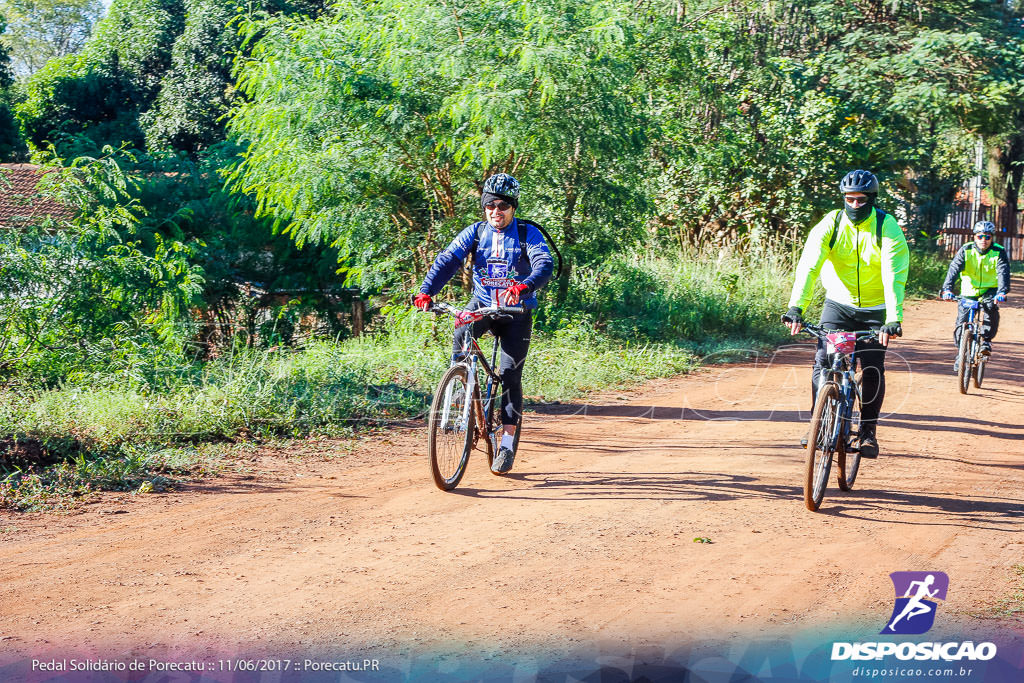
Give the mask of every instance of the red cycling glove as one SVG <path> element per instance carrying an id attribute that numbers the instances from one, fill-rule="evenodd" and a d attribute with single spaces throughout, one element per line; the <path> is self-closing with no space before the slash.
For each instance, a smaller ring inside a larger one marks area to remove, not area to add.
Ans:
<path id="1" fill-rule="evenodd" d="M 414 298 L 413 302 L 415 307 L 425 311 L 428 310 L 432 303 L 432 299 L 431 296 L 425 293 L 419 293 Z"/>
<path id="2" fill-rule="evenodd" d="M 506 305 L 512 306 L 520 304 L 520 296 L 528 290 L 529 286 L 524 283 L 517 283 L 510 286 L 500 293 L 499 298 L 503 299 Z"/>

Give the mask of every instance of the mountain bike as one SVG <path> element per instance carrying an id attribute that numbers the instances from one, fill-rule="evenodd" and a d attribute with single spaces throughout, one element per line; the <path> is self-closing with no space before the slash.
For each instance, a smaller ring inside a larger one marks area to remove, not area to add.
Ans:
<path id="1" fill-rule="evenodd" d="M 808 438 L 804 488 L 804 503 L 809 510 L 817 511 L 822 501 L 834 457 L 838 468 L 837 483 L 842 491 L 851 491 L 859 469 L 860 453 L 856 445 L 860 423 L 860 407 L 862 400 L 860 375 L 855 372 L 856 342 L 877 339 L 877 331 L 835 331 L 804 323 L 802 330 L 824 342 L 828 356 L 829 367 L 822 370 L 816 379 L 818 390 L 812 414 Z"/>
<path id="2" fill-rule="evenodd" d="M 959 305 L 968 311 L 968 319 L 961 324 L 961 331 L 960 340 L 957 351 L 956 363 L 958 387 L 961 394 L 967 394 L 972 380 L 975 388 L 981 388 L 987 364 L 989 357 L 982 353 L 982 340 L 981 329 L 984 323 L 984 304 L 990 304 L 994 301 L 994 297 L 984 297 L 976 300 L 960 296 L 953 298 L 959 301 Z"/>
<path id="3" fill-rule="evenodd" d="M 500 345 L 496 338 L 490 363 L 476 340 L 467 334 L 458 360 L 454 361 L 442 377 L 435 392 L 428 419 L 428 449 L 432 477 L 437 487 L 448 492 L 456 487 L 465 473 L 471 450 L 482 442 L 483 450 L 487 455 L 489 469 L 497 452 L 504 429 L 500 416 L 500 398 L 503 388 L 501 374 L 495 371 Z M 444 303 L 434 303 L 428 311 L 466 320 L 468 324 L 487 317 L 497 319 L 525 312 L 526 308 L 499 306 L 484 307 L 471 311 L 457 308 Z M 521 415 L 514 434 L 513 452 L 517 451 L 522 425 Z"/>

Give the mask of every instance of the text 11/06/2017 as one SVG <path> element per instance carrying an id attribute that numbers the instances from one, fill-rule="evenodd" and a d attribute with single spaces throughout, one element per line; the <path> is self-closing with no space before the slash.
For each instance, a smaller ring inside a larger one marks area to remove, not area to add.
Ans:
<path id="1" fill-rule="evenodd" d="M 223 659 L 208 661 L 166 661 L 154 659 L 111 660 L 99 659 L 55 659 L 43 660 L 33 659 L 31 665 L 33 671 L 63 672 L 68 671 L 93 671 L 97 672 L 130 671 L 170 671 L 193 672 L 238 671 L 341 671 L 379 671 L 380 664 L 378 659 L 344 660 L 238 659 Z"/>

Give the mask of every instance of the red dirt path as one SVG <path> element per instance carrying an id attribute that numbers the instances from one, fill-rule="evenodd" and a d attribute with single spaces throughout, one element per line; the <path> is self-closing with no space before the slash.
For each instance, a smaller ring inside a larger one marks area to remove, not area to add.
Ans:
<path id="1" fill-rule="evenodd" d="M 892 570 L 939 570 L 951 576 L 950 593 L 941 610 L 941 629 L 960 634 L 995 630 L 1020 639 L 1024 620 L 1007 612 L 1022 584 L 1013 567 L 1024 562 L 1024 387 L 1019 376 L 1024 347 L 1024 310 L 1013 299 L 1006 307 L 986 385 L 961 397 L 951 371 L 953 305 L 927 301 L 907 307 L 906 334 L 890 350 L 885 420 L 878 430 L 883 456 L 864 463 L 854 492 L 841 493 L 832 481 L 819 514 L 804 509 L 801 487 L 804 451 L 796 445 L 807 423 L 810 346 L 783 349 L 771 361 L 714 367 L 694 374 L 528 413 L 519 459 L 511 476 L 491 476 L 478 453 L 454 494 L 435 490 L 428 472 L 422 423 L 363 440 L 352 450 L 344 443 L 298 442 L 288 451 L 262 451 L 251 472 L 200 482 L 161 496 L 109 496 L 77 515 L 7 514 L 0 515 L 0 646 L 8 658 L 67 652 L 179 655 L 334 650 L 436 651 L 463 648 L 498 657 L 533 648 L 580 646 L 636 648 L 745 635 L 784 635 L 841 627 L 877 634 L 892 610 Z"/>

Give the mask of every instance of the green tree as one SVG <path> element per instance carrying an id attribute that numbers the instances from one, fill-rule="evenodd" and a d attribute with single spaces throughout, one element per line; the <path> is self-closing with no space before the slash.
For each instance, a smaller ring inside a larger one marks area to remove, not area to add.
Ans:
<path id="1" fill-rule="evenodd" d="M 125 143 L 137 149 L 186 151 L 194 155 L 225 139 L 223 117 L 234 91 L 230 78 L 230 63 L 241 40 L 235 28 L 228 25 L 236 6 L 213 0 L 114 0 L 107 15 L 97 24 L 93 36 L 79 54 L 52 60 L 24 84 L 25 98 L 16 110 L 32 144 L 39 149 L 52 142 L 62 155 L 70 157 L 83 153 L 97 155 L 104 145 L 118 147 Z M 323 0 L 268 0 L 256 6 L 270 12 L 316 13 L 323 10 Z M 88 149 L 81 148 L 81 143 L 90 141 Z M 66 147 L 73 140 L 75 148 Z"/>
<path id="2" fill-rule="evenodd" d="M 11 67 L 9 51 L 0 40 L 0 162 L 6 162 L 20 160 L 24 153 L 25 147 L 20 135 L 18 124 L 11 110 L 11 89 L 14 83 L 13 73 Z M 0 14 L 0 35 L 4 34 L 6 27 L 6 22 L 4 16 Z"/>
<path id="3" fill-rule="evenodd" d="M 1020 200 L 1024 175 L 1024 99 L 1019 95 L 1024 89 L 1024 78 L 1020 74 L 1020 69 L 1012 68 L 1024 59 L 1024 46 L 1021 41 L 1007 42 L 993 47 L 1003 58 L 1002 68 L 991 74 L 992 84 L 990 88 L 996 96 L 993 101 L 995 106 L 987 122 L 979 127 L 979 132 L 986 137 L 987 167 L 990 188 L 994 197 L 997 210 L 1007 218 L 1015 215 Z M 1005 20 L 1010 29 L 1024 27 L 1024 3 L 1011 1 L 1004 4 Z"/>
<path id="4" fill-rule="evenodd" d="M 601 248 L 629 242 L 642 228 L 641 214 L 645 207 L 634 170 L 644 150 L 644 112 L 631 80 L 639 65 L 629 56 L 628 3 L 562 1 L 540 4 L 493 0 L 468 4 L 388 1 L 370 4 L 353 0 L 337 5 L 334 16 L 315 21 L 259 17 L 245 25 L 252 55 L 238 59 L 239 88 L 247 95 L 234 110 L 230 128 L 247 151 L 232 175 L 234 187 L 255 197 L 261 213 L 270 215 L 299 243 L 328 243 L 340 248 L 350 277 L 366 286 L 411 285 L 436 253 L 464 224 L 479 217 L 479 192 L 483 179 L 495 171 L 513 172 L 525 185 L 520 215 L 554 219 L 553 229 L 578 258 L 597 257 Z"/>
<path id="5" fill-rule="evenodd" d="M 69 370 L 102 366 L 111 349 L 140 344 L 163 348 L 179 356 L 188 335 L 183 324 L 202 289 L 203 275 L 193 258 L 195 245 L 156 234 L 150 246 L 138 237 L 137 228 L 147 211 L 131 196 L 137 188 L 139 178 L 124 170 L 118 154 L 108 148 L 103 157 L 76 159 L 66 164 L 54 158 L 38 190 L 78 209 L 75 220 L 62 225 L 42 224 L 16 231 L 7 231 L 0 240 L 0 333 L 0 368 L 17 371 L 51 383 L 62 379 Z"/>
<path id="6" fill-rule="evenodd" d="M 224 127 L 220 120 L 227 111 L 233 89 L 230 79 L 231 60 L 239 41 L 238 34 L 227 26 L 234 13 L 234 7 L 217 0 L 195 0 L 184 3 L 186 8 L 184 29 L 174 42 L 169 70 L 162 75 L 159 92 L 151 109 L 142 114 L 142 126 L 146 133 L 147 147 L 152 150 L 175 149 L 196 152 L 224 140 Z"/>
<path id="7" fill-rule="evenodd" d="M 142 116 L 148 150 L 170 149 L 181 150 L 194 154 L 225 140 L 225 117 L 235 93 L 231 72 L 232 63 L 242 39 L 231 20 L 241 10 L 234 5 L 217 0 L 185 0 L 185 27 L 174 43 L 170 68 L 162 78 L 160 92 L 153 107 Z M 269 1 L 262 3 L 262 9 L 270 14 L 317 16 L 326 9 L 323 0 L 302 0 L 295 2 Z"/>
<path id="8" fill-rule="evenodd" d="M 871 2 L 852 4 L 807 0 L 796 3 L 687 3 L 681 12 L 655 13 L 657 39 L 651 42 L 652 84 L 660 102 L 667 152 L 659 156 L 667 206 L 677 209 L 663 221 L 679 227 L 683 236 L 711 232 L 721 239 L 747 234 L 790 232 L 805 225 L 834 203 L 834 182 L 849 168 L 869 167 L 884 180 L 886 205 L 904 210 L 911 228 L 932 232 L 940 226 L 958 183 L 970 173 L 971 128 L 1005 102 L 1021 72 L 1019 28 L 1004 21 L 998 4 L 940 0 L 910 3 Z"/>
<path id="9" fill-rule="evenodd" d="M 101 148 L 107 145 L 118 147 L 125 143 L 138 149 L 144 147 L 144 136 L 139 123 L 140 114 L 151 107 L 159 91 L 162 77 L 169 67 L 172 44 L 183 28 L 183 6 L 181 0 L 118 0 L 97 27 L 94 36 L 81 53 L 53 60 L 24 83 L 25 98 L 16 107 L 16 112 L 32 145 L 42 149 L 49 143 L 55 144 L 60 155 L 67 157 L 83 154 L 98 156 Z M 83 142 L 92 141 L 91 148 L 81 148 Z"/>
<path id="10" fill-rule="evenodd" d="M 22 76 L 29 75 L 41 69 L 49 60 L 77 53 L 83 48 L 95 24 L 102 15 L 104 8 L 102 0 L 0 0 L 0 14 L 8 17 L 9 29 L 2 41 L 10 48 L 16 72 Z"/>

